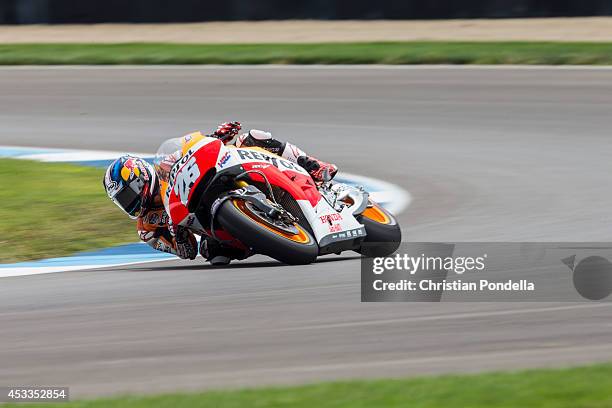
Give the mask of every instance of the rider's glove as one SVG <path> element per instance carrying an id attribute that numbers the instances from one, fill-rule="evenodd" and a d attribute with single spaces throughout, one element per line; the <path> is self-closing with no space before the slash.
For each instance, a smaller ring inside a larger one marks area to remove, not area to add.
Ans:
<path id="1" fill-rule="evenodd" d="M 241 126 L 240 122 L 227 122 L 219 125 L 217 129 L 213 134 L 213 136 L 218 138 L 225 144 L 232 140 L 239 132 L 241 130 Z"/>
<path id="2" fill-rule="evenodd" d="M 196 258 L 197 252 L 197 243 L 193 237 L 186 228 L 178 227 L 175 234 L 176 252 L 177 256 L 183 259 L 188 259 L 192 260 Z"/>

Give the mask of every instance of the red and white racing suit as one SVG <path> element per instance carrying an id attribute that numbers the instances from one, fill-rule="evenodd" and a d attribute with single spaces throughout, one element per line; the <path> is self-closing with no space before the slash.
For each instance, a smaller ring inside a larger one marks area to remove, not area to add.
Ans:
<path id="1" fill-rule="evenodd" d="M 137 220 L 137 227 L 140 239 L 157 250 L 174 254 L 184 259 L 195 259 L 198 252 L 198 243 L 193 233 L 183 227 L 173 228 L 169 216 L 162 205 L 151 208 L 143 213 Z M 233 143 L 236 147 L 259 147 L 304 167 L 316 180 L 321 178 L 323 170 L 329 170 L 332 176 L 336 174 L 337 168 L 333 165 L 322 162 L 309 156 L 295 145 L 272 138 L 271 133 L 254 129 L 249 132 L 238 136 Z M 236 248 L 228 248 L 231 258 L 243 258 Z M 207 250 L 203 244 L 203 256 L 208 257 Z M 157 191 L 160 186 L 156 186 Z"/>

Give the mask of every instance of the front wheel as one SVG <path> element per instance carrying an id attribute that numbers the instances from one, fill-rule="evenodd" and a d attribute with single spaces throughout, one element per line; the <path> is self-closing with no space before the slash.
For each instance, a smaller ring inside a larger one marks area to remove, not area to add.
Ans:
<path id="1" fill-rule="evenodd" d="M 217 212 L 217 219 L 222 228 L 246 245 L 252 248 L 255 252 L 269 256 L 281 262 L 292 265 L 312 263 L 316 260 L 319 250 L 315 239 L 297 223 L 290 225 L 274 220 L 269 219 L 250 203 L 240 198 L 232 198 L 223 202 Z"/>
<path id="2" fill-rule="evenodd" d="M 361 214 L 356 217 L 359 222 L 364 225 L 367 235 L 363 242 L 364 244 L 356 252 L 369 257 L 382 257 L 387 256 L 396 251 L 400 244 L 401 240 L 401 230 L 399 225 L 393 215 L 377 204 L 370 201 L 369 205 Z"/>

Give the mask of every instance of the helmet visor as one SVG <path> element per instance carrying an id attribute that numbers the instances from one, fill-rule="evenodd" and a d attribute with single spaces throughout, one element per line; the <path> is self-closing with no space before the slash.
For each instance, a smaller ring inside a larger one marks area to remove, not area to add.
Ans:
<path id="1" fill-rule="evenodd" d="M 140 195 L 142 191 L 142 182 L 140 179 L 136 179 L 119 191 L 112 199 L 114 202 L 130 216 L 134 218 L 139 217 L 142 206 Z"/>

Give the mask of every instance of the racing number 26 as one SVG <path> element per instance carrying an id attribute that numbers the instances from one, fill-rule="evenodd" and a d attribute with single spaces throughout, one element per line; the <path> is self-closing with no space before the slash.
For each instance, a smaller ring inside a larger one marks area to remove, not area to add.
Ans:
<path id="1" fill-rule="evenodd" d="M 176 177 L 173 190 L 180 200 L 183 205 L 187 205 L 189 195 L 192 188 L 199 177 L 200 173 L 195 157 L 192 157 L 183 167 L 179 172 Z"/>

